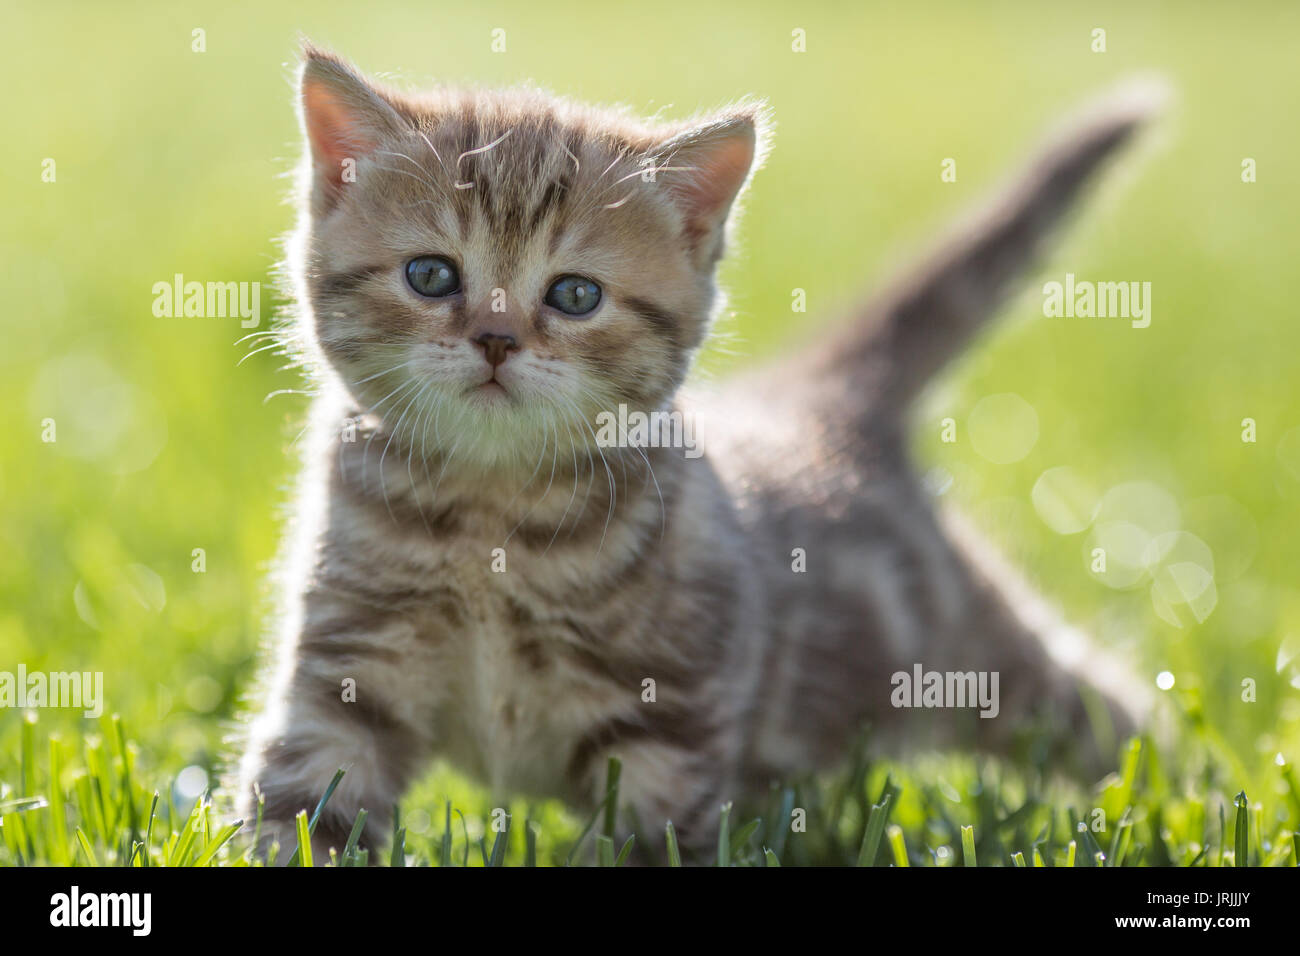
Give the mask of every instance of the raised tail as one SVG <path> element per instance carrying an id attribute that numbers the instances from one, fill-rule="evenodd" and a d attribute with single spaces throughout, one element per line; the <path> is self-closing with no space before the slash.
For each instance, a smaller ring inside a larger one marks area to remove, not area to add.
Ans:
<path id="1" fill-rule="evenodd" d="M 1100 100 L 1073 118 L 1015 181 L 974 217 L 948 237 L 935 252 L 869 305 L 866 316 L 828 344 L 819 361 L 824 370 L 842 375 L 871 377 L 874 409 L 889 412 L 904 407 L 949 360 L 958 353 L 1015 288 L 1015 280 L 1033 261 L 1095 171 L 1157 111 L 1164 99 L 1164 88 L 1156 83 L 1132 84 Z"/>

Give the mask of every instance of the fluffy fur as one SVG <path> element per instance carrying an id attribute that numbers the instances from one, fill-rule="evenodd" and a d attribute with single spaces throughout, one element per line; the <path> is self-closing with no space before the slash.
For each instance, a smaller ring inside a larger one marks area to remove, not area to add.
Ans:
<path id="1" fill-rule="evenodd" d="M 1005 752 L 1032 717 L 1059 744 L 1058 757 L 1095 773 L 1110 755 L 1086 729 L 1089 695 L 1125 731 L 1142 696 L 1117 669 L 1093 690 L 1102 655 L 1057 624 L 956 519 L 939 519 L 905 455 L 905 409 L 918 390 L 987 318 L 1102 159 L 1128 138 L 1148 108 L 1124 98 L 1075 122 L 987 212 L 953 235 L 941 251 L 819 348 L 737 381 L 702 415 L 703 458 L 676 448 L 598 447 L 594 423 L 602 409 L 670 410 L 719 304 L 713 276 L 741 194 L 766 149 L 769 120 L 761 105 L 747 102 L 690 122 L 658 124 L 524 90 L 400 94 L 370 82 L 337 57 L 309 47 L 300 77 L 306 157 L 301 220 L 288 256 L 300 313 L 292 337 L 318 385 L 288 554 L 272 669 L 245 743 L 236 792 L 250 817 L 255 792 L 265 797 L 265 834 L 287 843 L 294 813 L 313 807 L 337 767 L 349 769 L 315 833 L 319 850 L 341 845 L 358 807 L 370 811 L 370 834 L 384 834 L 387 812 L 428 759 L 441 755 L 501 791 L 549 795 L 587 806 L 600 797 L 607 757 L 623 759 L 622 794 L 647 828 L 671 818 L 687 845 L 707 838 L 719 804 L 779 775 L 832 765 L 865 722 L 879 745 L 965 743 Z M 927 669 L 1000 672 L 1000 717 L 894 709 L 890 675 L 921 661 Z M 593 316 L 575 321 L 541 304 L 550 281 L 571 272 L 598 280 L 605 298 Z M 404 281 L 404 263 L 430 253 L 458 263 L 463 291 L 445 299 L 421 299 Z M 514 340 L 505 362 L 493 367 L 476 341 L 485 333 Z M 792 570 L 793 549 L 806 551 L 807 572 Z"/>

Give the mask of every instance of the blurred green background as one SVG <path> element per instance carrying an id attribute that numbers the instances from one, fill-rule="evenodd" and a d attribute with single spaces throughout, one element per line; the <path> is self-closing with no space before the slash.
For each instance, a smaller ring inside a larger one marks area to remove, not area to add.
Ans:
<path id="1" fill-rule="evenodd" d="M 0 670 L 103 670 L 108 701 L 141 745 L 140 765 L 163 782 L 189 766 L 211 773 L 239 696 L 252 677 L 267 599 L 263 573 L 274 552 L 304 406 L 297 377 L 268 351 L 243 363 L 239 319 L 154 317 L 152 285 L 180 273 L 193 280 L 263 282 L 263 329 L 273 306 L 270 272 L 291 219 L 286 176 L 299 154 L 290 80 L 300 32 L 400 84 L 536 81 L 562 94 L 681 116 L 750 93 L 768 98 L 778 119 L 774 150 L 748 201 L 742 234 L 723 270 L 732 303 L 703 369 L 712 376 L 808 341 L 1026 157 L 1040 133 L 1080 100 L 1135 72 L 1158 70 L 1172 81 L 1178 97 L 1145 156 L 1118 169 L 993 333 L 960 362 L 917 410 L 917 449 L 932 487 L 963 506 L 1072 620 L 1132 655 L 1145 679 L 1169 671 L 1171 705 L 1205 717 L 1199 731 L 1239 778 L 1270 794 L 1274 756 L 1300 743 L 1300 693 L 1291 683 L 1290 636 L 1299 632 L 1300 389 L 1295 284 L 1300 8 L 1293 3 L 765 3 L 261 3 L 9 3 L 2 50 L 7 135 L 0 138 L 4 294 L 0 397 L 11 424 L 0 431 Z M 1070 271 L 1084 279 L 1151 281 L 1154 317 L 1146 330 L 1122 320 L 1043 318 L 1040 284 Z M 14 776 L 18 714 L 0 710 L 0 781 Z M 43 711 L 40 724 L 75 739 L 93 726 L 67 711 Z M 1091 549 L 1103 543 L 1115 559 L 1105 575 L 1089 571 Z M 475 793 L 444 775 L 431 778 L 421 792 Z M 791 289 L 807 290 L 808 313 L 791 313 Z M 940 182 L 941 160 L 956 159 L 957 182 Z M 1257 160 L 1258 182 L 1241 182 L 1245 157 Z M 952 417 L 958 441 L 940 441 L 940 421 Z M 492 29 L 506 30 L 506 53 L 491 52 Z M 1106 53 L 1091 52 L 1096 27 L 1106 29 Z M 42 442 L 43 420 L 56 420 L 57 442 Z M 806 53 L 791 51 L 794 29 L 806 30 Z M 1244 418 L 1255 420 L 1257 442 L 1242 442 Z M 56 160 L 56 182 L 42 182 L 44 159 Z M 193 29 L 205 30 L 206 52 L 192 52 Z M 1258 683 L 1254 702 L 1241 700 L 1245 678 Z M 207 571 L 190 569 L 201 547 Z"/>

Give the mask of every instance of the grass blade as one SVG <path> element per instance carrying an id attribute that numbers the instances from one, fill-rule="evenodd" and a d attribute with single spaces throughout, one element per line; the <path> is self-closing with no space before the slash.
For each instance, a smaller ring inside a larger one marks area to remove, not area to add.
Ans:
<path id="1" fill-rule="evenodd" d="M 223 846 L 233 838 L 243 825 L 243 819 L 232 823 L 222 828 L 208 844 L 192 866 L 199 867 L 207 866 L 212 861 Z"/>
<path id="2" fill-rule="evenodd" d="M 666 838 L 669 863 L 670 867 L 681 867 L 682 863 L 677 839 L 674 826 L 671 821 L 666 822 Z"/>
<path id="3" fill-rule="evenodd" d="M 783 854 L 786 839 L 792 825 L 792 818 L 796 796 L 793 788 L 787 788 L 782 791 L 782 797 L 779 811 L 773 822 L 771 833 L 771 850 L 778 858 Z"/>
<path id="4" fill-rule="evenodd" d="M 202 813 L 203 801 L 200 796 L 196 803 L 181 831 L 172 835 L 174 842 L 171 850 L 167 855 L 167 867 L 183 866 L 188 858 L 196 835 L 201 828 L 200 824 Z"/>
<path id="5" fill-rule="evenodd" d="M 341 858 L 343 866 L 349 866 L 353 864 L 356 855 L 360 837 L 363 831 L 369 813 L 364 809 L 360 809 L 349 834 Z"/>
<path id="6" fill-rule="evenodd" d="M 322 813 L 323 809 L 342 779 L 345 773 L 344 769 L 338 769 L 323 794 L 311 816 L 308 826 L 309 835 L 314 833 Z M 296 850 L 287 865 L 292 866 L 297 865 L 299 858 L 298 852 Z"/>
<path id="7" fill-rule="evenodd" d="M 57 735 L 50 735 L 49 740 L 49 792 L 52 845 L 51 850 L 51 862 L 60 866 L 67 866 L 70 862 L 67 840 L 65 803 L 62 784 L 62 754 L 61 741 Z"/>
<path id="8" fill-rule="evenodd" d="M 732 804 L 729 802 L 722 805 L 720 812 L 720 823 L 717 847 L 717 866 L 722 867 L 730 866 L 730 841 L 729 820 Z"/>
<path id="9" fill-rule="evenodd" d="M 620 851 L 615 862 L 615 866 L 624 866 L 635 844 L 635 835 L 628 837 Z"/>
<path id="10" fill-rule="evenodd" d="M 857 866 L 862 867 L 874 866 L 881 839 L 884 833 L 888 815 L 892 804 L 893 793 L 886 793 L 881 803 L 872 808 L 858 856 Z"/>
<path id="11" fill-rule="evenodd" d="M 405 845 L 406 827 L 399 827 L 394 837 L 390 855 L 390 867 L 405 867 Z"/>
<path id="12" fill-rule="evenodd" d="M 737 828 L 730 838 L 731 852 L 731 858 L 733 862 L 741 855 L 762 824 L 761 818 L 756 818 Z"/>
<path id="13" fill-rule="evenodd" d="M 1093 836 L 1092 832 L 1084 821 L 1080 821 L 1077 825 L 1077 831 L 1084 846 L 1085 858 L 1092 861 L 1089 865 L 1098 866 L 1105 865 L 1105 854 Z"/>
<path id="14" fill-rule="evenodd" d="M 896 867 L 909 867 L 910 863 L 908 859 L 902 828 L 895 824 L 887 827 L 887 835 Z"/>
<path id="15" fill-rule="evenodd" d="M 611 839 L 603 834 L 599 834 L 595 837 L 597 861 L 597 866 L 602 867 L 614 867 L 614 860 L 613 843 Z"/>
<path id="16" fill-rule="evenodd" d="M 487 866 L 500 867 L 504 865 L 504 860 L 509 838 L 511 823 L 511 815 L 505 813 L 504 817 L 505 821 L 503 828 L 495 835 Z"/>
<path id="17" fill-rule="evenodd" d="M 615 757 L 611 757 L 608 762 L 607 771 L 607 782 L 604 815 L 603 834 L 612 841 L 614 837 L 616 825 L 618 797 L 621 775 L 621 761 Z"/>
<path id="18" fill-rule="evenodd" d="M 468 867 L 468 862 L 470 850 L 470 841 L 468 831 L 467 823 L 461 811 L 458 808 L 455 812 L 461 820 L 462 826 L 462 831 L 465 843 L 462 859 L 462 868 Z"/>
<path id="19" fill-rule="evenodd" d="M 966 867 L 977 867 L 977 861 L 973 825 L 961 826 L 961 835 L 963 858 L 963 865 Z"/>
<path id="20" fill-rule="evenodd" d="M 1235 821 L 1235 857 L 1234 862 L 1237 867 L 1249 866 L 1249 813 L 1247 796 L 1243 790 L 1238 793 L 1234 799 L 1236 808 Z"/>
<path id="21" fill-rule="evenodd" d="M 307 815 L 305 810 L 300 810 L 295 819 L 298 848 L 290 862 L 290 866 L 296 861 L 300 861 L 302 867 L 309 868 L 313 867 L 310 827 Z"/>
<path id="22" fill-rule="evenodd" d="M 21 731 L 21 767 L 20 776 L 21 786 L 20 795 L 25 796 L 32 796 L 35 792 L 34 732 L 36 717 L 32 711 L 25 711 L 22 718 Z"/>
<path id="23" fill-rule="evenodd" d="M 48 802 L 43 796 L 34 796 L 32 797 L 22 797 L 6 801 L 0 802 L 0 817 L 10 813 L 25 812 L 44 808 L 48 806 Z"/>
<path id="24" fill-rule="evenodd" d="M 451 855 L 452 851 L 451 816 L 452 809 L 450 800 L 446 800 L 445 807 L 444 834 L 441 848 L 440 861 L 440 865 L 444 867 L 452 867 L 452 861 Z"/>
<path id="25" fill-rule="evenodd" d="M 155 791 L 152 796 L 142 855 L 142 866 L 148 867 L 152 865 L 150 855 L 154 823 L 156 816 L 157 805 L 159 800 L 159 793 Z"/>
<path id="26" fill-rule="evenodd" d="M 619 780 L 621 773 L 621 763 L 615 758 L 611 758 L 608 764 L 606 793 L 601 802 L 595 809 L 578 838 L 574 843 L 565 859 L 565 866 L 571 865 L 574 858 L 588 835 L 592 830 L 601 813 L 605 811 L 608 821 L 608 807 L 617 802 L 617 792 Z"/>
<path id="27" fill-rule="evenodd" d="M 75 836 L 82 850 L 86 856 L 90 866 L 94 867 L 98 867 L 99 865 L 86 835 L 80 826 L 75 828 Z"/>

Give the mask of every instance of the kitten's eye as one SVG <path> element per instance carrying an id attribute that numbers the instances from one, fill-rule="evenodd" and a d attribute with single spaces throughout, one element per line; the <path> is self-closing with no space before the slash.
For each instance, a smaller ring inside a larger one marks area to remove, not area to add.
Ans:
<path id="1" fill-rule="evenodd" d="M 455 265 L 446 258 L 430 255 L 414 258 L 407 263 L 406 274 L 408 282 L 414 291 L 425 297 L 445 297 L 460 290 L 460 278 Z"/>
<path id="2" fill-rule="evenodd" d="M 545 297 L 545 303 L 568 315 L 575 316 L 584 316 L 592 312 L 601 302 L 601 287 L 594 282 L 581 276 L 569 275 L 556 280 L 550 287 Z"/>

